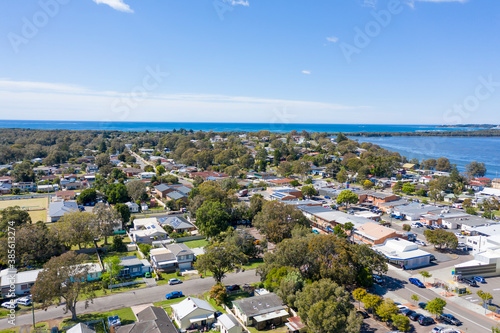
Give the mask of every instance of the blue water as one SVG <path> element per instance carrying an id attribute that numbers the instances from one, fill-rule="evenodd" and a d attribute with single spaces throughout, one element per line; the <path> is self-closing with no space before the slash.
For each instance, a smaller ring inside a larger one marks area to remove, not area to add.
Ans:
<path id="1" fill-rule="evenodd" d="M 373 137 L 365 138 L 353 137 L 352 139 L 362 142 L 370 142 L 378 145 L 388 150 L 398 152 L 409 159 L 413 158 L 424 159 L 444 157 L 448 158 L 452 164 L 456 164 L 459 171 L 465 171 L 465 166 L 472 161 L 484 162 L 487 168 L 487 172 L 486 176 L 490 178 L 497 178 L 497 173 L 500 174 L 500 137 Z"/>
<path id="2" fill-rule="evenodd" d="M 170 131 L 174 129 L 178 130 L 182 128 L 187 130 L 202 131 L 208 131 L 212 130 L 216 132 L 229 131 L 235 131 L 256 132 L 260 130 L 269 130 L 273 132 L 289 132 L 293 130 L 300 132 L 303 130 L 310 132 L 342 132 L 346 133 L 363 132 L 409 132 L 428 131 L 451 130 L 470 130 L 473 128 L 442 128 L 432 125 L 369 125 L 347 124 L 288 124 L 256 123 L 207 123 L 185 122 L 100 122 L 78 121 L 54 121 L 32 120 L 0 120 L 0 128 L 19 128 L 42 129 L 94 130 L 110 130 L 133 131 Z"/>

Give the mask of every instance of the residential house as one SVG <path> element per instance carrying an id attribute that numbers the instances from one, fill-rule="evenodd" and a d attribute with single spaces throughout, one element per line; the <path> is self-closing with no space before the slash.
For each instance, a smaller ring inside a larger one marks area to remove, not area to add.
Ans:
<path id="1" fill-rule="evenodd" d="M 181 234 L 185 232 L 191 232 L 196 230 L 196 227 L 191 223 L 181 216 L 166 216 L 168 217 L 158 218 L 158 221 L 162 227 L 166 226 L 167 225 L 173 228 L 176 233 L 180 233 Z"/>
<path id="2" fill-rule="evenodd" d="M 225 313 L 217 318 L 217 324 L 216 324 L 219 328 L 220 333 L 240 333 L 244 330 L 240 324 L 232 314 Z"/>
<path id="3" fill-rule="evenodd" d="M 175 190 L 174 188 L 166 184 L 161 184 L 156 186 L 155 185 L 154 191 L 155 189 L 155 194 L 161 198 L 166 198 L 166 194 Z"/>
<path id="4" fill-rule="evenodd" d="M 59 201 L 57 202 L 51 202 L 49 205 L 48 221 L 51 222 L 57 222 L 64 214 L 78 211 L 78 206 L 76 202 L 77 201 Z"/>
<path id="5" fill-rule="evenodd" d="M 215 322 L 215 309 L 206 301 L 198 298 L 188 297 L 179 303 L 171 305 L 173 318 L 178 327 L 184 330 L 201 328 L 210 325 Z"/>
<path id="6" fill-rule="evenodd" d="M 122 170 L 127 176 L 128 177 L 133 177 L 137 176 L 144 171 L 138 168 L 123 168 Z"/>
<path id="7" fill-rule="evenodd" d="M 302 198 L 302 193 L 300 189 L 291 188 L 285 187 L 271 187 L 267 189 L 267 192 L 270 193 L 270 199 L 273 200 L 295 200 L 301 198 Z"/>
<path id="8" fill-rule="evenodd" d="M 496 178 L 492 180 L 491 186 L 495 189 L 500 189 L 500 178 Z"/>
<path id="9" fill-rule="evenodd" d="M 408 171 L 409 170 L 414 170 L 415 168 L 415 164 L 410 163 L 406 163 L 402 165 L 402 167 L 403 169 Z"/>
<path id="10" fill-rule="evenodd" d="M 23 191 L 31 191 L 33 192 L 37 190 L 37 184 L 33 182 L 16 182 L 18 183 L 13 183 L 13 187 L 21 189 Z"/>
<path id="11" fill-rule="evenodd" d="M 156 172 L 143 172 L 139 174 L 140 179 L 152 179 L 155 175 L 156 177 Z"/>
<path id="12" fill-rule="evenodd" d="M 42 269 L 32 270 L 19 272 L 15 269 L 5 269 L 0 271 L 1 285 L 1 296 L 4 297 L 11 293 L 11 286 L 14 285 L 14 293 L 19 296 L 26 295 L 30 293 L 30 289 L 35 283 L 39 273 L 43 270 Z"/>
<path id="13" fill-rule="evenodd" d="M 90 267 L 87 275 L 87 281 L 94 281 L 99 280 L 101 279 L 102 271 L 103 271 L 100 264 L 96 263 L 84 263 L 83 265 Z"/>
<path id="14" fill-rule="evenodd" d="M 195 172 L 191 173 L 191 177 L 194 178 L 197 176 L 199 176 L 203 178 L 205 180 L 215 180 L 225 178 L 229 177 L 228 176 L 227 174 L 213 171 L 203 171 L 201 172 Z"/>
<path id="15" fill-rule="evenodd" d="M 74 200 L 76 195 L 75 191 L 69 190 L 67 191 L 58 191 L 55 193 L 56 197 L 57 198 L 61 200 Z"/>
<path id="16" fill-rule="evenodd" d="M 284 324 L 287 326 L 289 332 L 292 333 L 303 333 L 307 332 L 307 328 L 305 324 L 302 322 L 300 317 L 296 316 L 297 317 L 290 317 L 286 320 L 288 320 L 288 323 Z"/>
<path id="17" fill-rule="evenodd" d="M 124 267 L 120 270 L 119 276 L 125 278 L 132 278 L 137 277 L 144 276 L 144 274 L 152 271 L 150 263 L 144 259 L 140 260 L 135 256 L 129 256 L 120 258 L 120 266 Z"/>
<path id="18" fill-rule="evenodd" d="M 0 195 L 4 195 L 9 194 L 11 193 L 12 185 L 12 184 L 4 182 L 0 182 Z"/>
<path id="19" fill-rule="evenodd" d="M 92 174 L 97 173 L 99 169 L 97 165 L 93 164 L 88 164 L 86 168 L 86 173 Z"/>
<path id="20" fill-rule="evenodd" d="M 12 184 L 12 177 L 8 176 L 0 176 L 0 183 L 5 183 Z"/>
<path id="21" fill-rule="evenodd" d="M 382 203 L 383 204 L 399 200 L 401 198 L 400 197 L 396 195 L 391 193 L 381 192 L 376 192 L 360 191 L 359 193 L 358 191 L 359 202 L 362 203 L 368 202 L 375 206 L 380 207 Z"/>
<path id="22" fill-rule="evenodd" d="M 120 326 L 115 328 L 115 333 L 178 333 L 178 331 L 168 315 L 165 310 L 160 307 L 149 306 L 136 314 L 138 321 L 128 325 Z"/>
<path id="23" fill-rule="evenodd" d="M 135 219 L 133 223 L 134 223 L 134 229 L 130 230 L 129 234 L 133 242 L 140 243 L 151 244 L 155 240 L 164 240 L 168 238 L 168 234 L 167 233 L 158 222 L 156 218 L 145 218 L 143 219 Z"/>
<path id="24" fill-rule="evenodd" d="M 377 252 L 385 256 L 388 260 L 388 262 L 404 269 L 415 269 L 430 265 L 431 254 L 423 250 L 419 249 L 417 244 L 398 238 L 392 238 L 386 240 L 383 244 L 375 245 L 371 248 Z"/>
<path id="25" fill-rule="evenodd" d="M 141 210 L 140 209 L 139 205 L 134 202 L 128 202 L 124 204 L 127 205 L 129 209 L 129 212 L 132 213 L 137 213 Z"/>
<path id="26" fill-rule="evenodd" d="M 356 227 L 353 234 L 354 238 L 359 240 L 367 244 L 371 245 L 375 245 L 384 243 L 387 239 L 392 238 L 399 237 L 400 235 L 395 229 L 389 228 L 381 225 L 381 224 L 373 222 L 369 222 L 357 227 Z"/>
<path id="27" fill-rule="evenodd" d="M 92 328 L 87 325 L 88 324 L 82 323 L 78 323 L 66 331 L 66 333 L 96 333 L 96 331 Z"/>
<path id="28" fill-rule="evenodd" d="M 165 199 L 166 197 L 167 201 L 174 200 L 174 201 L 181 200 L 185 202 L 189 201 L 188 200 L 188 196 L 178 191 L 171 191 L 173 192 L 169 192 L 165 195 Z"/>
<path id="29" fill-rule="evenodd" d="M 273 293 L 267 293 L 269 294 L 259 295 L 239 300 L 233 301 L 233 309 L 236 316 L 247 326 L 254 326 L 257 330 L 261 330 L 270 325 L 280 325 L 290 316 L 285 305 L 283 303 L 280 297 Z"/>
<path id="30" fill-rule="evenodd" d="M 169 244 L 162 248 L 150 249 L 150 257 L 154 270 L 161 272 L 173 272 L 180 270 L 192 269 L 195 257 L 194 252 L 183 243 L 172 243 L 174 244 Z"/>
<path id="31" fill-rule="evenodd" d="M 52 192 L 59 191 L 59 188 L 60 189 L 58 184 L 54 184 L 52 185 L 38 185 L 37 187 L 37 191 L 40 192 L 47 193 Z"/>

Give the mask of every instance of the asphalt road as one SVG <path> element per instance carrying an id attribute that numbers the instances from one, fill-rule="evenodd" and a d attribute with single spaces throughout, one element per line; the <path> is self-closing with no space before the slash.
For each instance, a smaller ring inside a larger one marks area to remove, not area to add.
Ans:
<path id="1" fill-rule="evenodd" d="M 499 325 L 499 323 L 485 316 L 465 308 L 459 306 L 447 299 L 447 304 L 444 312 L 451 314 L 461 320 L 464 324 L 456 328 L 466 332 L 491 332 L 491 327 Z M 397 271 L 389 271 L 387 275 L 389 282 L 386 286 L 386 289 L 391 291 L 400 297 L 410 302 L 412 294 L 417 294 L 420 298 L 419 302 L 428 302 L 437 297 L 445 298 L 426 288 L 419 288 L 402 279 L 397 273 Z M 382 294 L 386 292 L 383 289 Z M 415 326 L 419 326 L 417 323 Z"/>
<path id="2" fill-rule="evenodd" d="M 206 278 L 198 279 L 188 280 L 180 284 L 172 286 L 167 285 L 145 288 L 132 291 L 115 294 L 95 299 L 86 310 L 83 300 L 77 303 L 77 315 L 88 313 L 99 312 L 106 312 L 122 308 L 165 300 L 165 294 L 174 291 L 181 291 L 186 295 L 200 295 L 209 290 L 215 283 L 213 278 Z M 223 281 L 225 285 L 237 284 L 254 283 L 260 281 L 259 276 L 255 275 L 255 270 L 246 270 L 248 271 L 228 274 Z M 46 311 L 40 310 L 35 312 L 35 316 L 36 322 L 43 322 L 51 319 L 66 318 L 71 314 L 64 314 L 63 307 L 50 307 Z M 27 313 L 16 317 L 15 326 L 29 325 L 32 324 L 32 313 Z M 14 327 L 7 322 L 7 318 L 0 319 L 0 330 Z"/>

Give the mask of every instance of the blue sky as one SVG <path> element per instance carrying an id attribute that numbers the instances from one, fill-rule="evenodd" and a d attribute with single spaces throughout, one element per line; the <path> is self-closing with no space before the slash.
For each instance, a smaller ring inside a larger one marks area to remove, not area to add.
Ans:
<path id="1" fill-rule="evenodd" d="M 292 1 L 276 0 L 210 0 L 206 1 L 158 0 L 50 0 L 31 1 L 5 0 L 0 3 L 3 19 L 0 23 L 0 119 L 92 120 L 97 121 L 170 121 L 267 122 L 277 118 L 286 123 L 362 123 L 406 124 L 500 123 L 500 88 L 500 2 L 496 0 L 441 1 L 395 0 Z"/>

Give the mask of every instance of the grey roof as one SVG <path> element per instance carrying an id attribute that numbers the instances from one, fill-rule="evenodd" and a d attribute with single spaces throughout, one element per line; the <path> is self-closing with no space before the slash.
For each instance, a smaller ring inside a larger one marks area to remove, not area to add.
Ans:
<path id="1" fill-rule="evenodd" d="M 386 207 L 394 207 L 409 204 L 407 203 L 409 202 L 404 199 L 400 199 L 398 200 L 382 203 L 379 205 Z"/>
<path id="2" fill-rule="evenodd" d="M 176 200 L 181 199 L 186 197 L 187 196 L 182 193 L 177 191 L 173 191 L 168 193 L 165 195 L 174 200 Z"/>
<path id="3" fill-rule="evenodd" d="M 123 257 L 119 258 L 121 262 L 120 263 L 121 266 L 142 266 L 143 264 L 140 259 L 139 259 L 135 256 L 129 256 L 127 257 Z"/>
<path id="4" fill-rule="evenodd" d="M 179 187 L 175 187 L 175 191 L 176 190 L 186 195 L 190 193 L 192 189 L 188 187 L 184 186 L 177 186 Z"/>
<path id="5" fill-rule="evenodd" d="M 155 190 L 157 190 L 161 192 L 163 192 L 167 190 L 171 189 L 171 187 L 165 184 L 162 184 L 155 186 Z"/>
<path id="6" fill-rule="evenodd" d="M 49 208 L 49 216 L 54 217 L 62 216 L 66 213 L 70 212 L 74 212 L 78 210 L 77 202 L 73 201 L 62 201 L 60 202 L 54 202 L 50 203 Z"/>
<path id="7" fill-rule="evenodd" d="M 251 317 L 285 309 L 285 307 L 280 297 L 273 293 L 268 293 L 270 294 L 261 295 L 234 301 L 233 300 L 233 305 L 239 308 L 242 313 L 249 317 Z"/>
<path id="8" fill-rule="evenodd" d="M 160 262 L 169 261 L 176 259 L 176 258 L 175 254 L 171 253 L 161 253 L 163 254 L 151 255 L 151 256 L 156 262 Z"/>
<path id="9" fill-rule="evenodd" d="M 218 322 L 227 330 L 230 330 L 231 328 L 241 326 L 237 320 L 230 314 L 225 313 L 217 318 Z"/>
<path id="10" fill-rule="evenodd" d="M 182 243 L 173 243 L 175 244 L 170 244 L 166 246 L 168 250 L 169 250 L 176 256 L 183 255 L 194 254 L 188 246 Z"/>
<path id="11" fill-rule="evenodd" d="M 12 184 L 8 183 L 2 183 L 4 182 L 0 183 L 0 190 L 10 190 L 12 188 Z"/>
<path id="12" fill-rule="evenodd" d="M 67 329 L 67 333 L 95 333 L 96 331 L 90 328 L 90 327 L 83 323 L 79 323 L 75 325 L 68 330 Z"/>
<path id="13" fill-rule="evenodd" d="M 175 229 L 182 229 L 193 228 L 194 226 L 193 224 L 187 221 L 184 217 L 180 216 L 166 216 L 168 217 L 159 218 L 158 221 L 162 226 L 168 225 Z"/>
<path id="14" fill-rule="evenodd" d="M 298 209 L 307 213 L 312 214 L 327 212 L 332 212 L 332 209 L 326 208 L 322 206 L 312 206 L 302 205 L 297 207 Z"/>
<path id="15" fill-rule="evenodd" d="M 130 208 L 139 208 L 139 205 L 134 202 L 128 202 L 124 204 L 126 205 Z"/>
<path id="16" fill-rule="evenodd" d="M 384 199 L 388 197 L 395 195 L 391 193 L 378 192 L 374 192 L 367 195 L 374 197 L 375 198 Z"/>
<path id="17" fill-rule="evenodd" d="M 158 307 L 151 306 L 137 313 L 138 322 L 131 324 L 119 327 L 115 329 L 116 333 L 176 333 L 178 332 L 174 325 L 164 310 Z"/>

